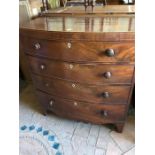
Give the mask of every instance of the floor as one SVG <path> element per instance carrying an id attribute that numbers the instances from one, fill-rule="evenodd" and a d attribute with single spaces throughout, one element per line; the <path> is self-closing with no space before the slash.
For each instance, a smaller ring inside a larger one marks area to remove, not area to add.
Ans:
<path id="1" fill-rule="evenodd" d="M 41 125 L 55 132 L 59 139 L 63 147 L 64 153 L 66 155 L 135 155 L 135 134 L 134 117 L 133 115 L 129 116 L 124 128 L 124 130 L 122 134 L 116 132 L 112 130 L 112 126 L 97 125 L 70 120 L 64 119 L 51 114 L 46 115 L 48 116 L 43 116 L 41 112 L 42 112 L 41 108 L 36 98 L 32 85 L 27 85 L 20 93 L 20 105 L 19 103 L 20 126 L 27 124 L 34 124 Z"/>

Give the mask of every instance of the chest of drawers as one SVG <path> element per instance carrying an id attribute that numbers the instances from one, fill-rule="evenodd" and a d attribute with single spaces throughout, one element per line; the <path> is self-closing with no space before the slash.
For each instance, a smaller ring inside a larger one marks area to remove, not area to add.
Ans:
<path id="1" fill-rule="evenodd" d="M 118 132 L 122 132 L 127 114 L 134 83 L 134 31 L 132 27 L 134 18 L 132 17 L 106 17 L 98 18 L 87 17 L 87 21 L 93 22 L 93 25 L 80 18 L 80 23 L 78 17 L 67 17 L 72 25 L 69 30 L 64 23 L 64 17 L 51 17 L 51 22 L 47 22 L 46 17 L 41 17 L 20 26 L 20 41 L 22 48 L 26 55 L 29 65 L 34 86 L 36 88 L 36 92 L 39 101 L 43 108 L 44 112 L 51 111 L 59 116 L 93 123 L 102 124 L 109 123 L 115 125 Z M 108 19 L 116 21 L 113 23 L 103 24 Z M 98 26 L 102 27 L 102 29 L 94 29 Z M 109 25 L 109 28 L 104 27 Z"/>

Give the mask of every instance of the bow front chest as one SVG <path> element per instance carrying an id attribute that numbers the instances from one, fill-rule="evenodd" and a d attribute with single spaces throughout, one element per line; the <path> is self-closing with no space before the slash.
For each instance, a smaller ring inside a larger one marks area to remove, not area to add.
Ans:
<path id="1" fill-rule="evenodd" d="M 51 111 L 59 116 L 77 120 L 99 124 L 105 124 L 110 123 L 115 125 L 118 132 L 122 132 L 128 110 L 134 83 L 134 17 L 130 16 L 109 16 L 93 17 L 54 16 L 52 17 L 39 17 L 20 26 L 20 41 L 22 48 L 26 55 L 30 68 L 31 74 L 38 99 L 43 108 L 44 112 Z"/>

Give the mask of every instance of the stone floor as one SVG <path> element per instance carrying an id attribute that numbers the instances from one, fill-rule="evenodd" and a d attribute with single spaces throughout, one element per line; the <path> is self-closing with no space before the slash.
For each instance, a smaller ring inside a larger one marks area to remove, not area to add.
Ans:
<path id="1" fill-rule="evenodd" d="M 55 133 L 58 137 L 63 147 L 64 153 L 66 155 L 134 155 L 135 153 L 135 133 L 134 118 L 133 116 L 129 116 L 124 128 L 124 130 L 122 134 L 116 132 L 112 130 L 112 127 L 102 125 L 97 125 L 70 120 L 64 119 L 51 114 L 46 115 L 48 116 L 43 116 L 41 112 L 42 112 L 41 108 L 37 100 L 34 92 L 34 88 L 30 85 L 29 85 L 23 89 L 20 94 L 20 103 L 19 108 L 20 122 L 20 126 L 27 124 L 33 124 L 40 125 L 49 129 L 50 129 L 55 132 Z"/>

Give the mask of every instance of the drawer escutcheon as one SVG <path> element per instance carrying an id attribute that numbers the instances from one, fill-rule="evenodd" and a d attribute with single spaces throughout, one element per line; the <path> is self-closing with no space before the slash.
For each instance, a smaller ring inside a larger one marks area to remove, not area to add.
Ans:
<path id="1" fill-rule="evenodd" d="M 67 44 L 68 49 L 69 47 L 70 49 L 72 45 L 69 41 Z"/>
<path id="2" fill-rule="evenodd" d="M 76 102 L 74 102 L 74 106 L 78 106 L 78 103 Z"/>
<path id="3" fill-rule="evenodd" d="M 45 65 L 40 65 L 40 69 L 43 70 L 45 69 Z"/>
<path id="4" fill-rule="evenodd" d="M 52 99 L 49 103 L 50 106 L 52 106 L 54 102 Z"/>
<path id="5" fill-rule="evenodd" d="M 39 43 L 35 43 L 34 47 L 35 47 L 36 50 L 40 49 L 41 47 Z"/>

